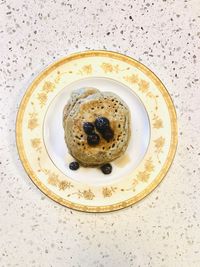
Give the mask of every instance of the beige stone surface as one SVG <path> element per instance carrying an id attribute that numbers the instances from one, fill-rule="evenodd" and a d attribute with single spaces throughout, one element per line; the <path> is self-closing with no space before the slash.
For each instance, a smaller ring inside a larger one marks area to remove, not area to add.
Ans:
<path id="1" fill-rule="evenodd" d="M 200 110 L 200 82 L 199 77 L 200 63 L 200 2 L 196 0 L 179 1 L 145 0 L 100 1 L 32 0 L 0 0 L 0 135 L 1 139 L 0 150 L 0 266 L 34 266 L 50 267 L 71 266 L 78 267 L 99 266 L 170 267 L 200 267 L 200 153 L 199 144 L 200 128 L 199 124 Z M 89 214 L 70 210 L 57 204 L 42 194 L 33 184 L 23 169 L 18 156 L 15 141 L 15 120 L 20 101 L 30 81 L 45 67 L 56 59 L 71 53 L 89 49 L 104 49 L 117 51 L 133 57 L 152 69 L 167 87 L 176 106 L 179 130 L 179 142 L 175 159 L 170 170 L 164 180 L 153 192 L 140 202 L 133 206 L 116 212 L 104 214 Z"/>

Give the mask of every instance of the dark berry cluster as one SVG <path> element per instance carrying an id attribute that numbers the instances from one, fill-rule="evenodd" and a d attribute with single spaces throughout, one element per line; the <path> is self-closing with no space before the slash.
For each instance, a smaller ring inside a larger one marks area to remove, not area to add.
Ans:
<path id="1" fill-rule="evenodd" d="M 107 129 L 109 128 L 110 123 L 108 119 L 104 117 L 98 117 L 95 121 L 95 126 L 98 132 L 99 131 L 101 133 L 102 133 Z"/>
<path id="2" fill-rule="evenodd" d="M 87 137 L 87 141 L 90 146 L 95 146 L 99 144 L 100 140 L 100 138 L 98 134 L 94 133 L 93 134 L 89 134 Z"/>
<path id="3" fill-rule="evenodd" d="M 109 120 L 107 118 L 103 117 L 98 117 L 95 121 L 95 126 L 97 130 L 102 136 L 105 140 L 109 142 L 113 138 L 114 134 L 113 130 L 111 129 Z"/>
<path id="4" fill-rule="evenodd" d="M 95 121 L 94 123 L 89 122 L 85 122 L 83 125 L 83 129 L 84 131 L 87 135 L 87 142 L 90 146 L 94 146 L 98 145 L 100 141 L 100 138 L 99 133 L 107 142 L 108 142 L 113 139 L 114 135 L 114 133 L 110 126 L 110 124 L 109 120 L 105 117 L 98 117 Z M 108 163 L 101 167 L 102 172 L 105 174 L 110 174 L 112 171 L 112 166 Z M 98 135 L 95 131 L 95 129 L 96 129 L 99 134 Z"/>
<path id="5" fill-rule="evenodd" d="M 90 122 L 86 122 L 83 124 L 83 128 L 85 132 L 85 133 L 89 135 L 94 133 L 95 131 L 94 124 Z"/>
<path id="6" fill-rule="evenodd" d="M 95 133 L 95 127 L 93 123 L 89 122 L 85 122 L 83 125 L 83 129 L 84 131 L 87 135 L 87 141 L 90 146 L 95 146 L 99 144 L 100 140 L 100 139 L 99 135 Z"/>
<path id="7" fill-rule="evenodd" d="M 113 139 L 114 133 L 110 126 L 110 123 L 108 119 L 104 117 L 98 117 L 95 121 L 94 123 L 89 122 L 85 122 L 83 125 L 83 129 L 84 131 L 87 135 L 87 141 L 90 146 L 95 146 L 99 144 L 100 140 L 100 139 L 99 135 L 95 132 L 95 128 L 101 135 L 105 140 L 109 142 L 109 141 Z M 110 174 L 112 171 L 112 166 L 108 163 L 101 166 L 101 171 L 105 174 Z M 79 163 L 75 161 L 69 164 L 69 168 L 72 170 L 77 170 L 79 167 Z"/>
<path id="8" fill-rule="evenodd" d="M 114 133 L 110 126 L 110 123 L 108 119 L 104 117 L 99 117 L 95 120 L 94 124 L 90 122 L 85 122 L 83 125 L 84 132 L 88 135 L 87 137 L 87 141 L 89 145 L 94 146 L 99 144 L 100 140 L 99 134 L 95 133 L 95 128 L 101 135 L 105 140 L 109 142 L 109 141 L 113 139 Z"/>

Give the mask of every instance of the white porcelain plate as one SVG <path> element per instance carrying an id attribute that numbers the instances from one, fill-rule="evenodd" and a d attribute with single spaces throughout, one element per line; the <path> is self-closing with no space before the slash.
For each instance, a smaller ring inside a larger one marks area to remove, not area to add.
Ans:
<path id="1" fill-rule="evenodd" d="M 26 171 L 35 184 L 47 195 L 61 204 L 78 210 L 96 212 L 110 211 L 122 208 L 132 204 L 145 196 L 157 186 L 166 173 L 173 159 L 176 147 L 177 140 L 176 117 L 174 107 L 170 97 L 160 80 L 148 69 L 140 63 L 128 57 L 114 52 L 100 51 L 88 51 L 74 54 L 51 65 L 36 78 L 28 89 L 21 103 L 17 119 L 16 135 L 19 154 Z M 94 87 L 101 90 L 114 92 L 126 102 L 131 112 L 131 138 L 126 152 L 122 157 L 112 162 L 113 170 L 110 175 L 104 175 L 98 168 L 87 168 L 81 167 L 76 171 L 69 170 L 69 164 L 73 159 L 68 152 L 64 139 L 64 131 L 62 125 L 62 119 L 63 109 L 69 98 L 71 93 L 75 88 Z"/>
<path id="2" fill-rule="evenodd" d="M 114 182 L 115 180 L 122 179 L 124 175 L 129 173 L 136 168 L 143 158 L 147 150 L 150 138 L 150 126 L 147 112 L 143 104 L 137 96 L 127 86 L 108 78 L 101 77 L 101 78 L 92 77 L 90 78 L 82 79 L 67 86 L 57 94 L 49 106 L 44 121 L 44 141 L 48 154 L 56 166 L 66 175 L 77 181 L 95 185 L 106 185 L 110 182 Z M 97 87 L 101 89 L 101 91 L 109 91 L 114 92 L 124 100 L 130 108 L 130 111 L 132 115 L 131 120 L 131 128 L 132 136 L 127 150 L 124 157 L 113 162 L 113 172 L 109 175 L 105 175 L 97 168 L 82 168 L 75 172 L 70 170 L 68 166 L 73 159 L 68 152 L 66 146 L 64 139 L 64 132 L 62 124 L 62 119 L 63 109 L 73 90 L 77 88 L 82 88 L 85 87 Z"/>

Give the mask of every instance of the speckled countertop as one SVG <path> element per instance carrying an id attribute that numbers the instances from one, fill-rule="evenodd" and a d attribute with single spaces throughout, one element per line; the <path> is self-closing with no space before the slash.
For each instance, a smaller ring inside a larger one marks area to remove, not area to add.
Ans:
<path id="1" fill-rule="evenodd" d="M 0 0 L 0 7 L 0 163 L 0 266 L 34 266 L 38 267 L 81 266 L 118 266 L 195 267 L 200 266 L 200 151 L 199 144 L 200 126 L 199 122 L 200 110 L 200 4 L 199 0 L 174 1 L 170 0 L 101 1 L 31 0 Z M 89 49 L 104 49 L 117 51 L 131 56 L 148 66 L 159 76 L 168 89 L 174 101 L 177 110 L 179 129 L 179 143 L 176 157 L 170 170 L 166 177 L 156 190 L 143 200 L 132 207 L 112 213 L 102 214 L 90 214 L 73 211 L 61 206 L 44 196 L 32 183 L 23 169 L 18 156 L 15 143 L 15 120 L 20 101 L 29 83 L 38 72 L 54 60 L 71 53 Z"/>

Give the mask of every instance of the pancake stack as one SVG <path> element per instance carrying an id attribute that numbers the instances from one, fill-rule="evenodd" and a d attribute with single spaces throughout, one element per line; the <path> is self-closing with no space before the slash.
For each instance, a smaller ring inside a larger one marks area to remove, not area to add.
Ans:
<path id="1" fill-rule="evenodd" d="M 81 88 L 73 91 L 70 98 L 63 111 L 63 124 L 66 144 L 71 155 L 83 166 L 88 167 L 102 166 L 102 165 L 110 162 L 123 155 L 127 147 L 130 136 L 130 113 L 128 107 L 122 99 L 114 93 L 108 92 L 102 92 L 95 88 Z M 105 140 L 99 133 L 100 141 L 98 145 L 94 146 L 89 145 L 87 141 L 87 135 L 84 131 L 83 126 L 85 122 L 89 122 L 94 123 L 97 118 L 104 117 L 108 119 L 110 123 L 110 126 L 114 134 L 112 140 Z"/>

